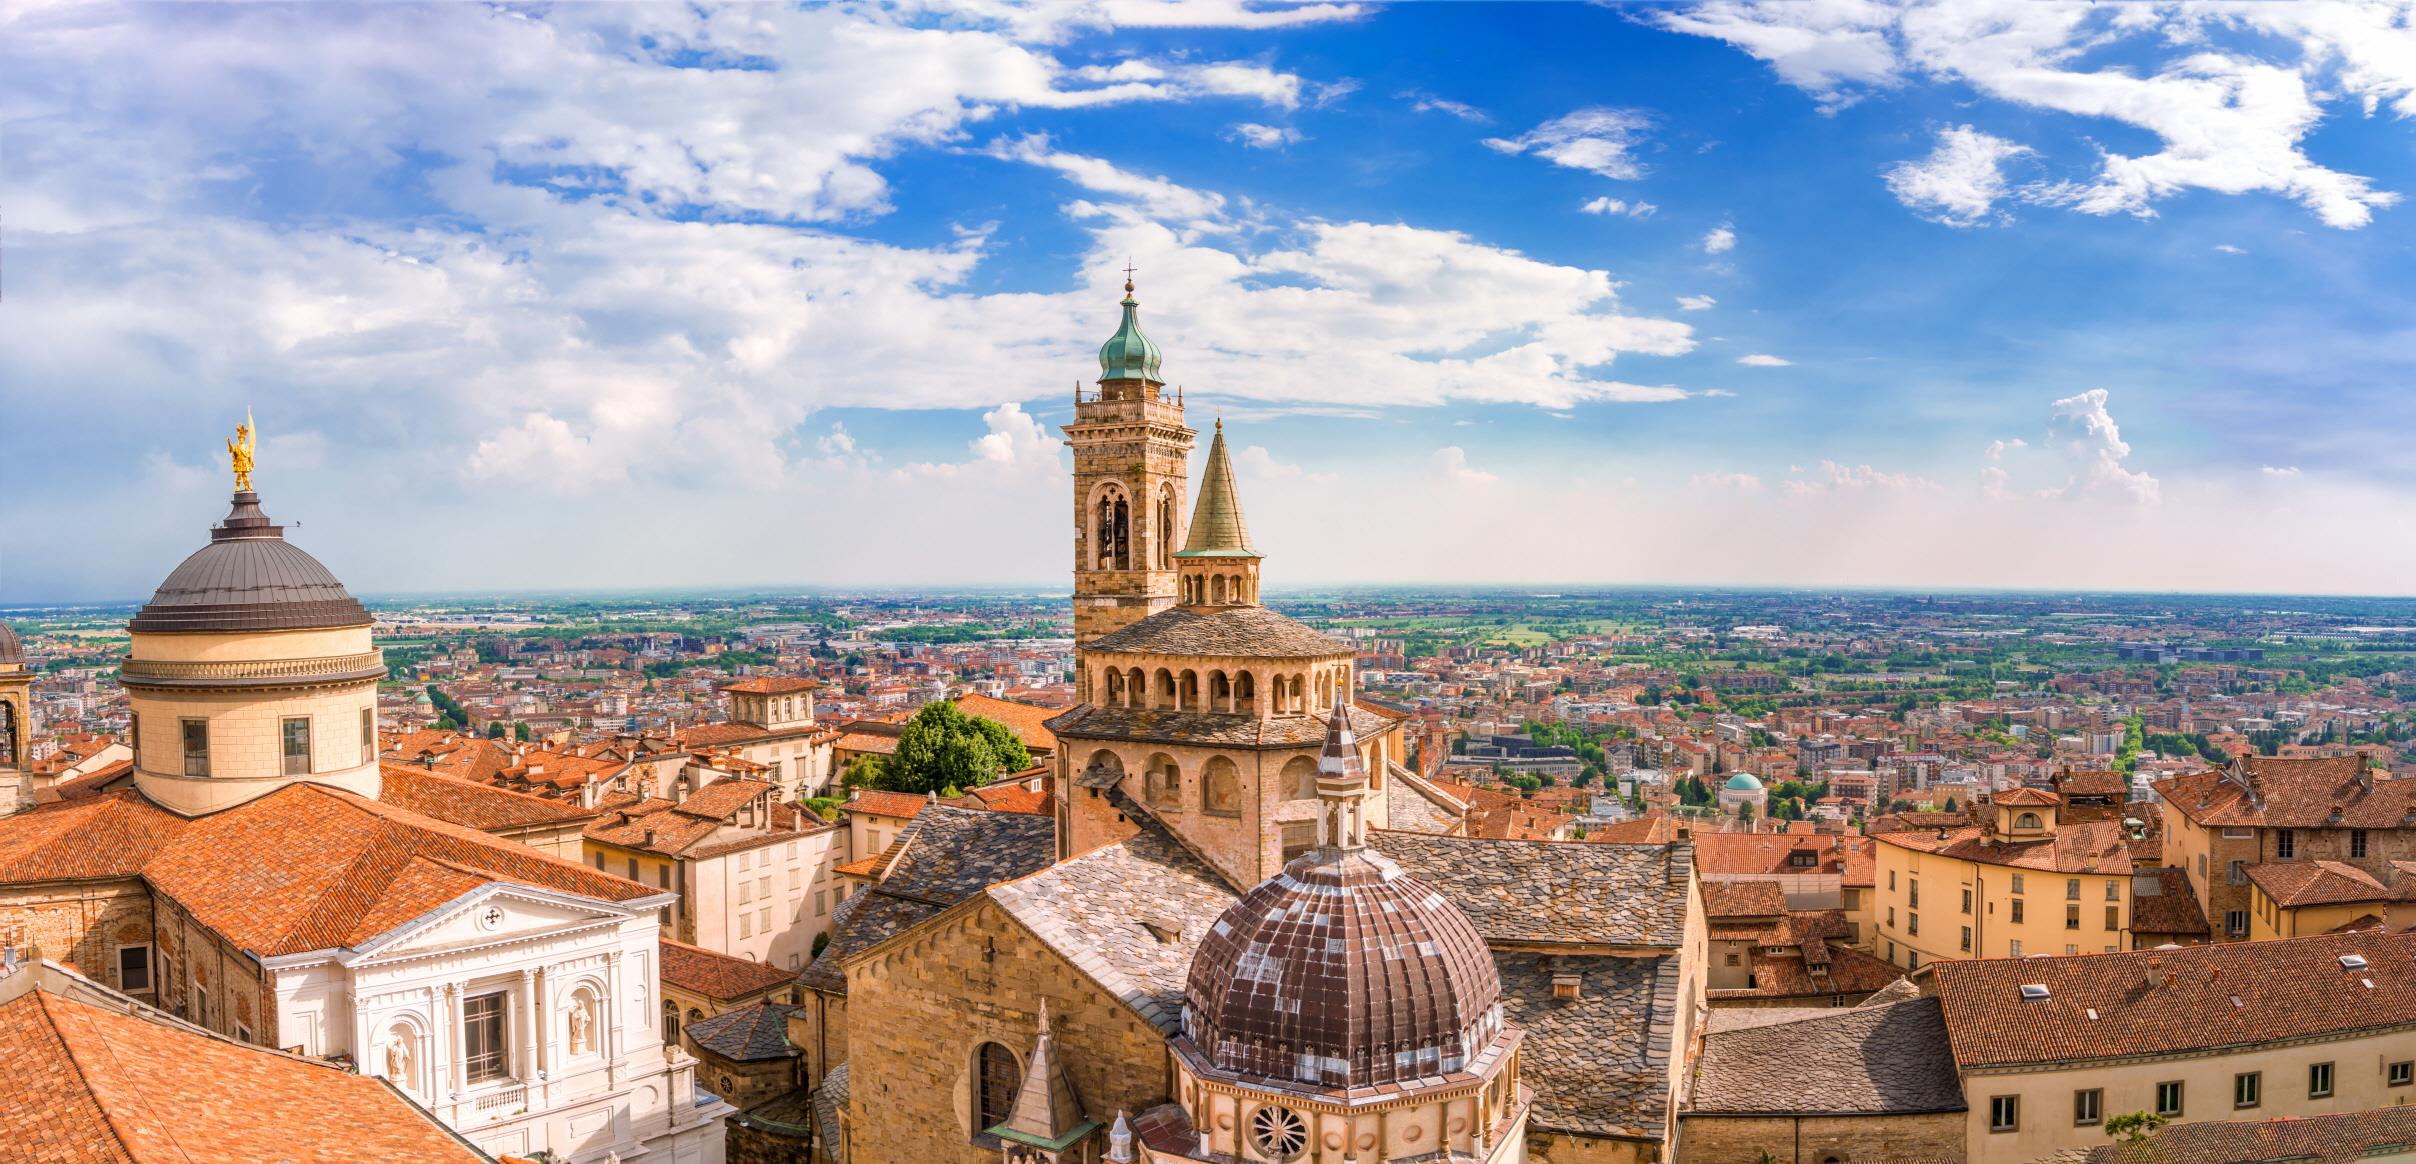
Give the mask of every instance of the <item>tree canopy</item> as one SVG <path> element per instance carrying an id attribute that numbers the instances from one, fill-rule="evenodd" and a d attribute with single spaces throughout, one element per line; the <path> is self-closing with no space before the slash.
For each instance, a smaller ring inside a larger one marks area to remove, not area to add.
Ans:
<path id="1" fill-rule="evenodd" d="M 895 753 L 886 757 L 865 757 L 851 774 L 855 782 L 879 789 L 915 793 L 933 792 L 948 788 L 964 789 L 989 784 L 1004 772 L 1018 771 L 1031 765 L 1031 756 L 1018 737 L 1001 722 L 966 714 L 953 702 L 941 700 L 925 705 L 906 723 Z"/>

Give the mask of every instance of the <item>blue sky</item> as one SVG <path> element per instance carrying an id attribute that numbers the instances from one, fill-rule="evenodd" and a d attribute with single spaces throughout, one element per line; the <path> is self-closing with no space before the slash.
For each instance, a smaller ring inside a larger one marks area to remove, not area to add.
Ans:
<path id="1" fill-rule="evenodd" d="M 1061 583 L 1070 555 L 1065 456 L 1053 437 L 1109 330 L 1126 257 L 1138 265 L 1145 322 L 1202 428 L 1225 415 L 1271 582 L 1489 582 L 2090 587 L 2409 593 L 2416 551 L 2392 533 L 2416 472 L 2408 191 L 2416 189 L 2416 34 L 2407 4 L 2169 5 L 1730 3 L 1666 6 L 1076 2 L 1015 7 L 982 2 L 894 7 L 0 5 L 0 109 L 8 228 L 0 397 L 11 420 L 0 604 L 142 595 L 223 511 L 222 438 L 249 404 L 265 429 L 260 488 L 294 535 L 361 591 L 519 587 Z"/>

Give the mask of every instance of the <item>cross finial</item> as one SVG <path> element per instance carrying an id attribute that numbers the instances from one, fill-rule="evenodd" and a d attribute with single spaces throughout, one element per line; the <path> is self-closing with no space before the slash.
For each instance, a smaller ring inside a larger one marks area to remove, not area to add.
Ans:
<path id="1" fill-rule="evenodd" d="M 1131 294 L 1134 290 L 1133 276 L 1137 269 L 1129 255 L 1128 262 L 1124 272 L 1127 276 L 1124 288 L 1127 294 Z"/>

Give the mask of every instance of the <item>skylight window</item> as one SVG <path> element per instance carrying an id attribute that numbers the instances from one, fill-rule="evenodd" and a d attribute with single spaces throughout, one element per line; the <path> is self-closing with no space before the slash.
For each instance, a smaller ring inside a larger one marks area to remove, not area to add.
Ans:
<path id="1" fill-rule="evenodd" d="M 2052 993 L 2046 984 L 2022 984 L 2019 988 L 2021 998 L 2025 1001 L 2035 1001 L 2048 999 Z"/>

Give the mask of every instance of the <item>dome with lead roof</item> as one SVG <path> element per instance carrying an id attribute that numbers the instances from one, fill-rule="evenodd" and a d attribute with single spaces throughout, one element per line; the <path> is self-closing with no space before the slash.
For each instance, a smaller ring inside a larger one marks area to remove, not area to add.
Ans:
<path id="1" fill-rule="evenodd" d="M 176 566 L 128 626 L 137 633 L 259 631 L 367 626 L 374 620 L 326 567 L 305 551 L 283 540 L 282 530 L 261 511 L 257 493 L 238 492 L 228 516 L 210 531 L 211 541 Z"/>

